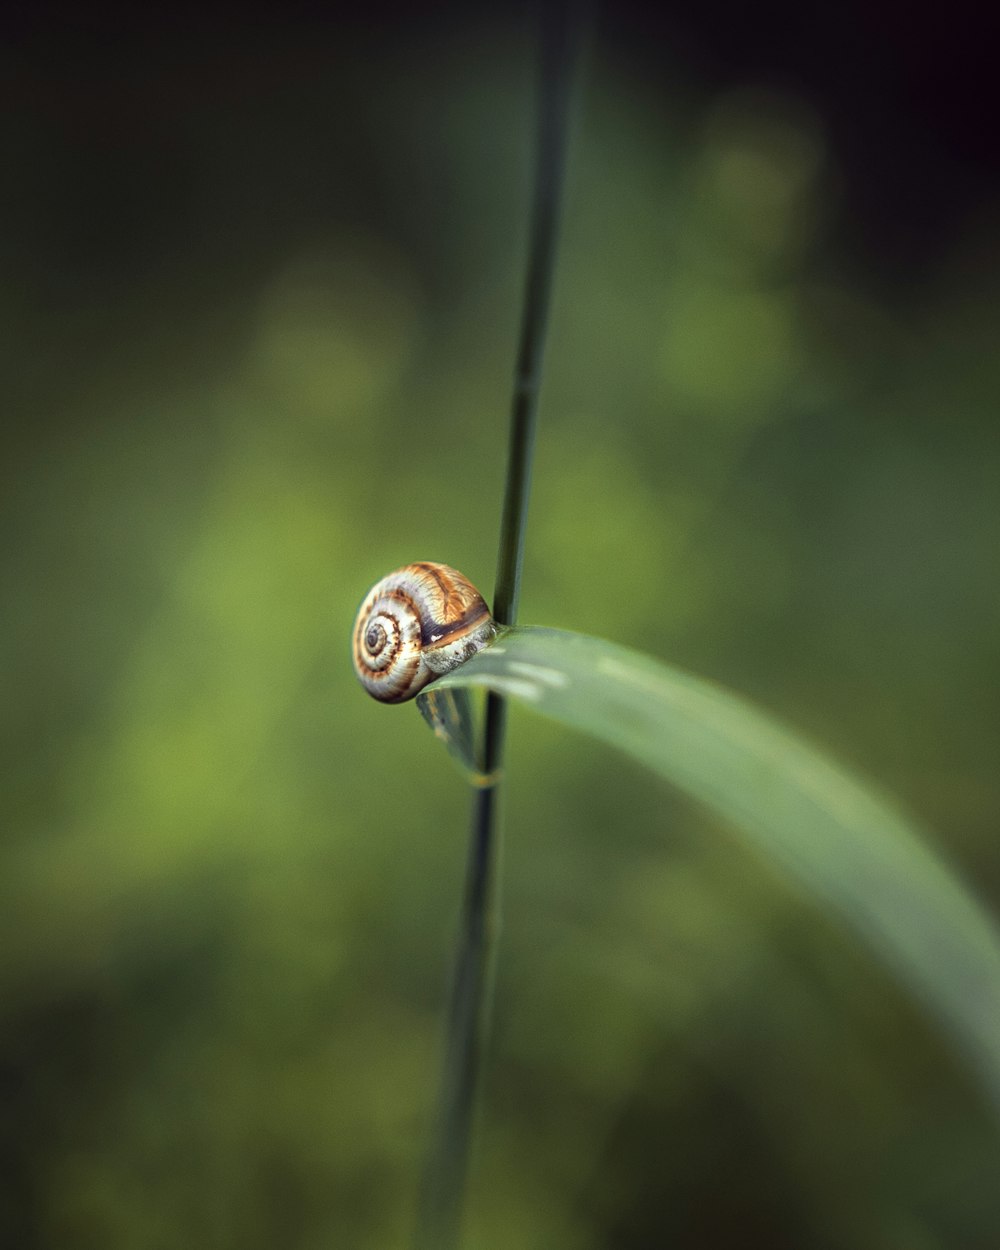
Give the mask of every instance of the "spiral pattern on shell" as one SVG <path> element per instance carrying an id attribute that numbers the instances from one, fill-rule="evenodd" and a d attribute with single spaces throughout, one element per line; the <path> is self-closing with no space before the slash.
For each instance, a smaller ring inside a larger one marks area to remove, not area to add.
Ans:
<path id="1" fill-rule="evenodd" d="M 353 663 L 359 679 L 373 697 L 384 702 L 402 702 L 415 696 L 431 681 L 458 666 L 495 637 L 497 627 L 481 594 L 463 575 L 446 565 L 421 561 L 404 567 L 383 578 L 369 591 L 356 617 L 353 636 Z"/>

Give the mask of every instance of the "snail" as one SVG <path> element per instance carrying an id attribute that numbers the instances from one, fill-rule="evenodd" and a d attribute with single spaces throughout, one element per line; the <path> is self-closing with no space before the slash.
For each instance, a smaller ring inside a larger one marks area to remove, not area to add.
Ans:
<path id="1" fill-rule="evenodd" d="M 418 562 L 398 569 L 375 584 L 366 596 L 356 618 L 353 635 L 353 663 L 360 681 L 374 698 L 384 702 L 402 702 L 414 697 L 432 680 L 452 670 L 494 639 L 498 629 L 481 594 L 463 575 L 445 564 Z"/>

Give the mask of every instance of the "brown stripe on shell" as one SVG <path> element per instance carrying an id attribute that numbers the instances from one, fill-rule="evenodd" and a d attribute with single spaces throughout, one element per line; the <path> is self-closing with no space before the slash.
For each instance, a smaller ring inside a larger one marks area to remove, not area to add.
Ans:
<path id="1" fill-rule="evenodd" d="M 380 686 L 378 693 L 372 692 L 374 696 L 384 702 L 401 702 L 406 700 L 420 668 L 420 655 L 416 652 L 410 659 L 402 664 L 395 662 L 382 670 L 367 670 L 368 679 Z"/>
<path id="2" fill-rule="evenodd" d="M 400 572 L 413 572 L 423 584 L 426 600 L 420 614 L 422 638 L 427 646 L 445 638 L 451 639 L 476 627 L 490 616 L 489 609 L 479 591 L 458 571 L 446 565 L 419 562 L 408 566 Z"/>
<path id="3" fill-rule="evenodd" d="M 452 642 L 464 635 L 474 631 L 491 618 L 488 610 L 483 603 L 481 610 L 467 616 L 446 627 L 436 623 L 434 628 L 428 633 L 423 632 L 423 640 L 426 645 L 435 645 L 444 641 Z"/>

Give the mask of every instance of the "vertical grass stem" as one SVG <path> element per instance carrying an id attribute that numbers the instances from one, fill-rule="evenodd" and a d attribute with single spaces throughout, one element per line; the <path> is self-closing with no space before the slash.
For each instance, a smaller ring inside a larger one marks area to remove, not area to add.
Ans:
<path id="1" fill-rule="evenodd" d="M 580 28 L 572 2 L 544 4 L 542 14 L 538 124 L 524 309 L 516 367 L 494 601 L 494 618 L 502 625 L 514 625 L 518 607 L 537 412 L 553 279 L 567 144 L 572 79 Z M 474 792 L 463 914 L 447 1027 L 444 1068 L 436 1128 L 423 1184 L 416 1242 L 416 1250 L 453 1250 L 458 1246 L 475 1107 L 492 994 L 493 967 L 498 927 L 499 780 Z M 481 746 L 482 775 L 499 777 L 503 761 L 507 703 L 491 692 L 487 697 Z"/>

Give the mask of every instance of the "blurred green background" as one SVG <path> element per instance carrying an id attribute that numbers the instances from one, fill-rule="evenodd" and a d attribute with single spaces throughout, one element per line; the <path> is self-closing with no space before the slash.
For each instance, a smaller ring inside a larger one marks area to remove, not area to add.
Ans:
<path id="1" fill-rule="evenodd" d="M 7 455 L 3 458 L 4 758 L 0 868 L 0 1241 L 27 1250 L 406 1246 L 437 1079 L 442 1011 L 461 891 L 467 812 L 466 788 L 413 709 L 376 706 L 354 683 L 349 626 L 369 584 L 413 558 L 450 562 L 490 591 L 524 250 L 534 79 L 528 14 L 450 7 L 428 15 L 336 16 L 52 13 L 22 22 L 2 53 L 8 84 L 0 244 Z M 995 184 L 947 129 L 929 133 L 886 43 L 882 108 L 864 116 L 864 94 L 809 92 L 810 56 L 779 74 L 764 25 L 739 59 L 740 28 L 648 24 L 629 6 L 597 28 L 579 93 L 523 585 L 522 620 L 581 630 L 638 647 L 746 693 L 902 799 L 991 906 L 1000 905 L 997 771 L 1000 218 Z M 493 1250 L 650 1250 L 667 1245 L 933 1250 L 995 1246 L 1000 1235 L 1000 1139 L 975 1086 L 934 1028 L 857 942 L 711 820 L 627 762 L 514 709 L 509 744 L 504 918 L 494 1044 L 469 1203 L 469 1246 Z"/>

